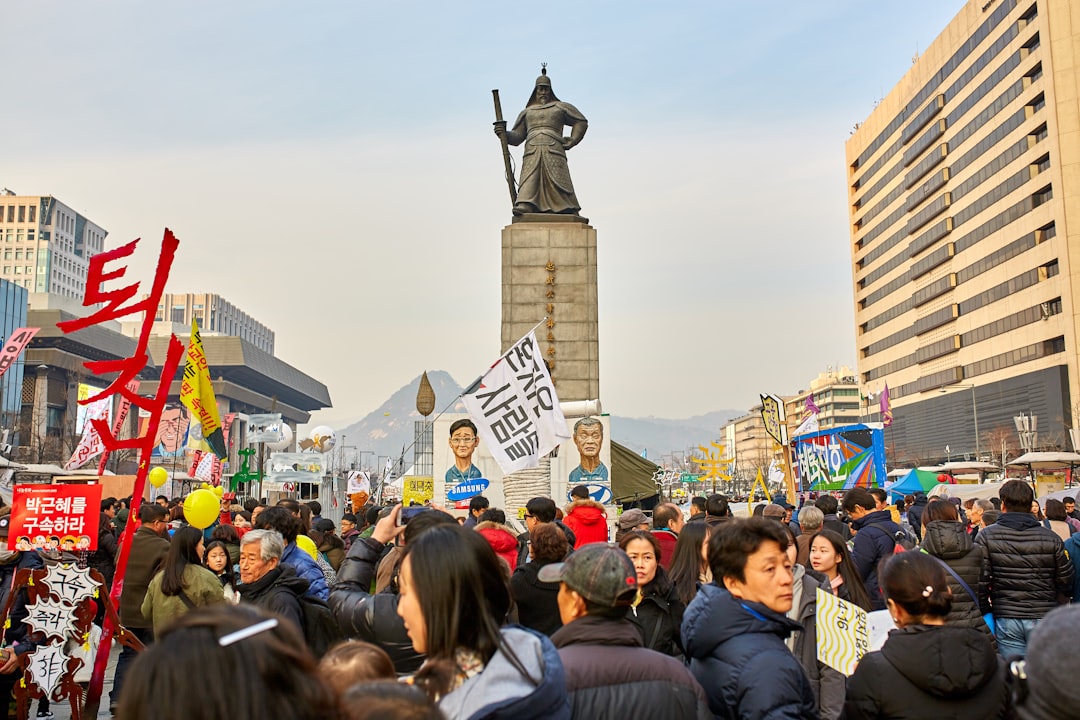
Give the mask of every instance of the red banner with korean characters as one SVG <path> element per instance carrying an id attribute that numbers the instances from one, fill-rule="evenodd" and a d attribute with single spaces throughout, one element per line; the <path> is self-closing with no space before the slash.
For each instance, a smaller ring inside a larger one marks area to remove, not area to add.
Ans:
<path id="1" fill-rule="evenodd" d="M 8 550 L 58 549 L 71 552 L 97 549 L 102 486 L 98 484 L 54 485 L 35 485 L 14 485 L 8 540 Z"/>

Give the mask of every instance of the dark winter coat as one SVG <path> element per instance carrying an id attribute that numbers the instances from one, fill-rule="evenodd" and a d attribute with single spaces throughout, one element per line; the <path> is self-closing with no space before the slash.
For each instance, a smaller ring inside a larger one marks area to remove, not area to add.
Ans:
<path id="1" fill-rule="evenodd" d="M 983 633 L 970 628 L 947 626 L 912 626 L 891 632 L 881 651 L 868 653 L 859 663 L 853 675 L 848 679 L 845 717 L 849 720 L 888 718 L 896 720 L 938 718 L 978 718 L 984 720 L 1008 717 L 1009 691 L 1005 681 L 1005 665 Z"/>
<path id="2" fill-rule="evenodd" d="M 668 578 L 662 567 L 658 567 L 653 581 L 643 589 L 641 601 L 631 609 L 628 618 L 639 628 L 645 647 L 673 657 L 683 657 L 683 646 L 680 632 L 685 608 L 674 586 Z"/>
<path id="3" fill-rule="evenodd" d="M 89 567 L 100 572 L 105 580 L 105 592 L 107 593 L 111 587 L 115 571 L 115 558 L 118 548 L 116 536 L 112 530 L 111 519 L 104 513 L 100 513 L 97 549 L 90 553 L 88 560 Z"/>
<path id="4" fill-rule="evenodd" d="M 790 720 L 818 718 L 817 704 L 806 673 L 783 641 L 800 625 L 758 603 L 737 600 L 724 587 L 711 583 L 701 587 L 685 613 L 682 629 L 682 636 L 691 671 L 706 692 L 710 708 L 716 718 L 732 719 L 771 718 Z"/>
<path id="5" fill-rule="evenodd" d="M 575 549 L 585 544 L 608 541 L 609 533 L 606 511 L 603 505 L 591 499 L 575 500 L 568 508 L 564 516 L 564 522 L 574 533 L 576 540 L 574 545 Z"/>
<path id="6" fill-rule="evenodd" d="M 262 608 L 290 620 L 303 637 L 303 614 L 300 604 L 300 599 L 308 590 L 308 583 L 305 579 L 298 577 L 292 567 L 280 565 L 253 582 L 242 584 L 238 588 L 242 601 Z"/>
<path id="7" fill-rule="evenodd" d="M 837 515 L 833 513 L 824 516 L 822 529 L 835 532 L 846 541 L 851 538 L 851 527 L 846 523 L 839 519 Z"/>
<path id="8" fill-rule="evenodd" d="M 381 646 L 389 655 L 398 674 L 407 674 L 417 671 L 425 658 L 413 649 L 402 619 L 397 613 L 399 598 L 397 592 L 385 591 L 373 595 L 369 591 L 383 547 L 381 543 L 370 538 L 356 538 L 338 573 L 338 582 L 331 591 L 329 604 L 338 622 L 343 637 L 355 638 Z"/>
<path id="9" fill-rule="evenodd" d="M 793 632 L 792 651 L 806 673 L 815 697 L 822 720 L 835 720 L 841 716 L 844 704 L 846 677 L 817 659 L 816 604 L 818 588 L 832 594 L 831 583 L 826 576 L 801 565 L 793 567 L 795 585 L 801 583 L 801 593 L 793 619 L 803 627 Z"/>
<path id="10" fill-rule="evenodd" d="M 637 717 L 659 720 L 705 719 L 711 717 L 704 691 L 684 665 L 675 659 L 643 648 L 638 630 L 629 621 L 587 616 L 575 620 L 557 632 L 552 638 L 562 660 L 570 698 L 572 718 L 624 720 Z"/>
<path id="11" fill-rule="evenodd" d="M 989 596 L 990 579 L 988 569 L 984 562 L 985 550 L 981 545 L 975 545 L 962 523 L 947 521 L 932 521 L 926 526 L 921 550 L 947 564 L 968 586 L 977 596 L 978 604 L 957 580 L 946 572 L 946 578 L 952 591 L 953 599 L 952 609 L 946 620 L 947 624 L 973 628 L 982 631 L 996 648 L 996 640 L 982 616 L 990 611 Z"/>
<path id="12" fill-rule="evenodd" d="M 917 491 L 914 495 L 914 502 L 907 510 L 907 520 L 912 527 L 920 541 L 922 537 L 922 515 L 928 504 L 928 499 L 924 491 Z"/>
<path id="13" fill-rule="evenodd" d="M 1040 619 L 1057 606 L 1059 592 L 1067 595 L 1073 591 L 1074 569 L 1065 553 L 1062 541 L 1055 533 L 1043 527 L 1035 517 L 1028 512 L 1005 512 L 997 521 L 980 532 L 974 543 L 986 549 L 987 555 L 983 562 L 988 565 L 991 603 L 995 617 Z"/>
<path id="14" fill-rule="evenodd" d="M 170 547 L 170 541 L 146 526 L 140 526 L 134 533 L 129 554 L 125 579 L 120 601 L 120 618 L 123 625 L 128 628 L 150 629 L 152 625 L 151 620 L 142 616 L 141 607 L 151 581 L 156 574 Z"/>
<path id="15" fill-rule="evenodd" d="M 510 580 L 511 590 L 517 607 L 519 624 L 550 636 L 562 626 L 557 597 L 561 582 L 543 582 L 539 580 L 538 575 L 540 568 L 548 564 L 535 561 L 519 566 L 514 572 Z"/>
<path id="16" fill-rule="evenodd" d="M 852 527 L 857 530 L 853 543 L 852 558 L 863 580 L 874 611 L 885 609 L 886 605 L 884 597 L 880 589 L 877 573 L 881 560 L 893 554 L 896 543 L 895 534 L 901 531 L 901 527 L 892 521 L 890 512 L 885 510 L 871 512 L 852 522 Z"/>

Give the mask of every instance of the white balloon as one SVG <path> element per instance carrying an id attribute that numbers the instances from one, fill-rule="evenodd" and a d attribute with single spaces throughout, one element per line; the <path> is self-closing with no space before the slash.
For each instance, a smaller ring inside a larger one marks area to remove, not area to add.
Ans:
<path id="1" fill-rule="evenodd" d="M 293 440 L 293 432 L 291 428 L 288 424 L 282 423 L 281 428 L 282 438 L 280 441 L 271 443 L 265 443 L 265 446 L 272 451 L 282 451 L 287 449 L 291 444 Z"/>
<path id="2" fill-rule="evenodd" d="M 324 425 L 320 425 L 311 429 L 308 439 L 312 441 L 312 450 L 319 453 L 327 453 L 332 451 L 336 444 L 336 432 L 331 428 Z"/>

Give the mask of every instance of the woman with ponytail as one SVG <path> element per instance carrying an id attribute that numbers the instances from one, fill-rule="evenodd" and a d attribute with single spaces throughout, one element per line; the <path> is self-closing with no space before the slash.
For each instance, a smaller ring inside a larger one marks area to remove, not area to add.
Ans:
<path id="1" fill-rule="evenodd" d="M 944 624 L 954 602 L 946 573 L 939 560 L 922 553 L 908 552 L 891 556 L 881 564 L 879 578 L 888 609 L 898 629 L 891 631 L 882 649 L 864 656 L 847 683 L 845 718 L 852 720 L 876 718 L 909 719 L 938 717 L 1007 718 L 1011 713 L 1005 666 L 985 634 L 973 628 Z"/>

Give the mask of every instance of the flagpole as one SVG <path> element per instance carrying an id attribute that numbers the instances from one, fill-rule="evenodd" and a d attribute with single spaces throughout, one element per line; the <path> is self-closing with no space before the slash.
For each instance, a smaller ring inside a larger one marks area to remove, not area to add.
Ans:
<path id="1" fill-rule="evenodd" d="M 486 373 L 479 376 L 450 401 L 438 414 L 429 421 L 425 421 L 426 425 L 425 430 L 432 427 L 434 423 L 454 405 L 463 395 L 468 394 L 476 389 L 480 385 Z M 381 502 L 382 494 L 385 484 L 385 477 L 380 477 L 379 485 L 375 494 L 375 499 L 376 503 Z M 414 435 L 414 441 L 403 449 L 395 464 L 400 464 L 403 460 L 405 453 L 416 445 L 416 440 Z M 550 316 L 545 315 L 543 319 L 534 325 L 522 338 L 532 333 L 549 319 Z M 494 367 L 504 356 L 500 355 L 498 360 L 488 368 Z"/>

